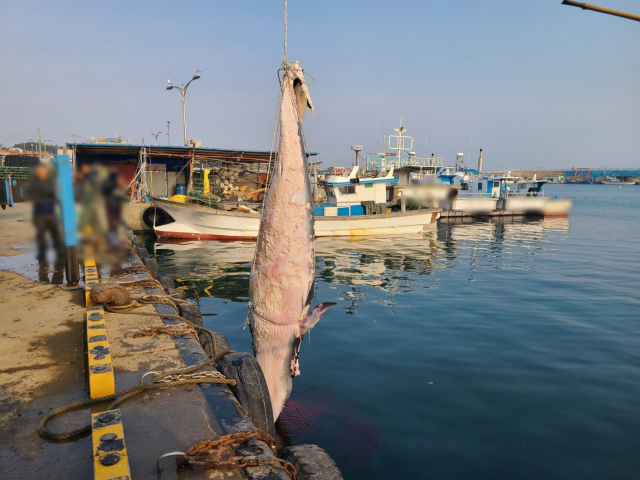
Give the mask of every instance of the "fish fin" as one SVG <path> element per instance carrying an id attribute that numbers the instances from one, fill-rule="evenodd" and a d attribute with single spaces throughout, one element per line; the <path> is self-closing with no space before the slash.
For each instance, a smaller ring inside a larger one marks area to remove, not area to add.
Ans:
<path id="1" fill-rule="evenodd" d="M 314 107 L 308 91 L 307 84 L 304 79 L 304 72 L 297 61 L 293 65 L 291 72 L 293 83 L 293 87 L 295 94 L 299 118 L 299 122 L 304 118 L 307 108 L 309 108 L 314 116 Z"/>
<path id="2" fill-rule="evenodd" d="M 337 304 L 334 302 L 324 302 L 315 307 L 311 314 L 305 317 L 300 324 L 300 332 L 299 336 L 302 337 L 312 329 L 320 319 L 323 314 L 332 306 Z"/>

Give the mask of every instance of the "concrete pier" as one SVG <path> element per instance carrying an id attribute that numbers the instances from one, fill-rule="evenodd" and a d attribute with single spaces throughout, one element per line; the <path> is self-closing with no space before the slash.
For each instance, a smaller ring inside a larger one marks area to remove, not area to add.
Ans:
<path id="1" fill-rule="evenodd" d="M 67 291 L 34 278 L 35 255 L 27 250 L 32 235 L 28 204 L 0 215 L 0 267 L 16 271 L 0 271 L 0 429 L 0 463 L 4 478 L 101 479 L 130 477 L 113 475 L 101 451 L 96 449 L 96 439 L 104 437 L 95 420 L 106 405 L 76 412 L 52 420 L 48 426 L 53 432 L 65 432 L 88 424 L 93 413 L 93 443 L 91 435 L 60 443 L 42 439 L 36 431 L 39 421 L 54 409 L 102 395 L 93 390 L 95 385 L 118 392 L 138 384 L 145 373 L 200 364 L 209 358 L 196 338 L 189 334 L 132 338 L 124 335 L 130 330 L 181 323 L 162 315 L 179 313 L 172 305 L 144 305 L 132 314 L 106 312 L 100 307 L 86 307 L 84 290 Z M 227 434 L 252 431 L 255 427 L 227 385 L 188 385 L 142 393 L 118 406 L 126 451 L 115 461 L 133 479 L 157 479 L 156 462 L 159 456 L 172 451 L 185 451 L 200 441 L 217 439 Z M 285 479 L 290 478 L 285 472 L 266 465 L 235 469 L 213 470 L 178 468 L 174 457 L 164 460 L 162 478 L 256 478 Z M 252 438 L 246 444 L 233 446 L 234 455 L 253 455 L 267 460 L 275 457 L 266 443 Z M 102 271 L 99 281 L 104 284 L 153 278 L 146 272 L 107 277 L 98 260 L 95 276 Z M 166 296 L 165 289 L 156 286 L 126 286 L 132 298 L 150 294 Z M 94 382 L 96 376 L 108 368 L 95 369 L 95 358 L 108 358 L 112 375 Z M 142 266 L 134 247 L 127 255 L 123 267 Z M 85 257 L 85 272 L 88 283 L 94 269 Z M 108 349 L 97 350 L 107 342 Z"/>

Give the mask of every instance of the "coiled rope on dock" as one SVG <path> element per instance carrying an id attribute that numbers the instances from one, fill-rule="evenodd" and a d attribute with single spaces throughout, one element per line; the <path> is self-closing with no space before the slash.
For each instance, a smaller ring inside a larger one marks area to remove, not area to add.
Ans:
<path id="1" fill-rule="evenodd" d="M 47 428 L 48 422 L 61 415 L 69 412 L 86 409 L 92 406 L 102 404 L 111 401 L 106 410 L 114 409 L 124 402 L 143 392 L 159 389 L 166 389 L 185 385 L 204 384 L 218 384 L 232 386 L 236 386 L 236 381 L 225 378 L 220 374 L 220 376 L 210 376 L 194 378 L 189 378 L 184 376 L 214 365 L 217 360 L 223 356 L 232 353 L 236 353 L 234 350 L 220 352 L 204 363 L 190 367 L 165 371 L 157 375 L 148 383 L 132 387 L 108 396 L 87 400 L 55 409 L 43 418 L 38 424 L 38 433 L 44 438 L 55 441 L 61 441 L 70 440 L 90 432 L 91 424 L 65 433 L 56 433 Z M 181 378 L 169 380 L 166 378 L 180 374 Z"/>

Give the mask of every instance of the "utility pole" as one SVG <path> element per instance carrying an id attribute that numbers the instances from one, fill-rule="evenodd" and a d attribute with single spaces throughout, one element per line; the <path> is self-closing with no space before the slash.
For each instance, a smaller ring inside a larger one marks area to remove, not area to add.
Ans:
<path id="1" fill-rule="evenodd" d="M 157 146 L 158 144 L 158 136 L 162 133 L 160 132 L 156 133 L 151 133 L 151 135 L 155 137 L 156 143 Z"/>
<path id="2" fill-rule="evenodd" d="M 171 146 L 170 131 L 170 121 L 167 121 L 167 136 L 168 140 L 167 145 Z"/>
<path id="3" fill-rule="evenodd" d="M 39 159 L 41 159 L 42 155 L 41 139 L 41 135 L 40 128 L 38 128 L 38 134 L 39 152 Z"/>

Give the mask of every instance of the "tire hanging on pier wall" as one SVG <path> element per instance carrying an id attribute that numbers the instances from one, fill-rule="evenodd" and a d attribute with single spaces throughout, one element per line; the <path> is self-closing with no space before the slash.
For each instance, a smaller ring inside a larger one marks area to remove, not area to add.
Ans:
<path id="1" fill-rule="evenodd" d="M 235 353 L 221 357 L 216 363 L 217 368 L 226 378 L 236 380 L 236 386 L 230 387 L 232 392 L 242 406 L 256 428 L 275 438 L 275 425 L 269 391 L 261 368 L 254 356 L 247 353 Z"/>
<path id="2" fill-rule="evenodd" d="M 323 449 L 315 445 L 297 445 L 283 448 L 279 453 L 280 458 L 293 464 L 296 470 L 296 476 L 297 480 L 343 480 L 342 474 L 333 460 Z"/>
<path id="3" fill-rule="evenodd" d="M 167 212 L 160 208 L 156 207 L 148 207 L 143 213 L 143 220 L 145 224 L 149 227 L 153 228 L 154 224 L 154 216 L 155 218 L 155 225 L 158 226 L 164 225 L 173 221 L 173 219 Z"/>

